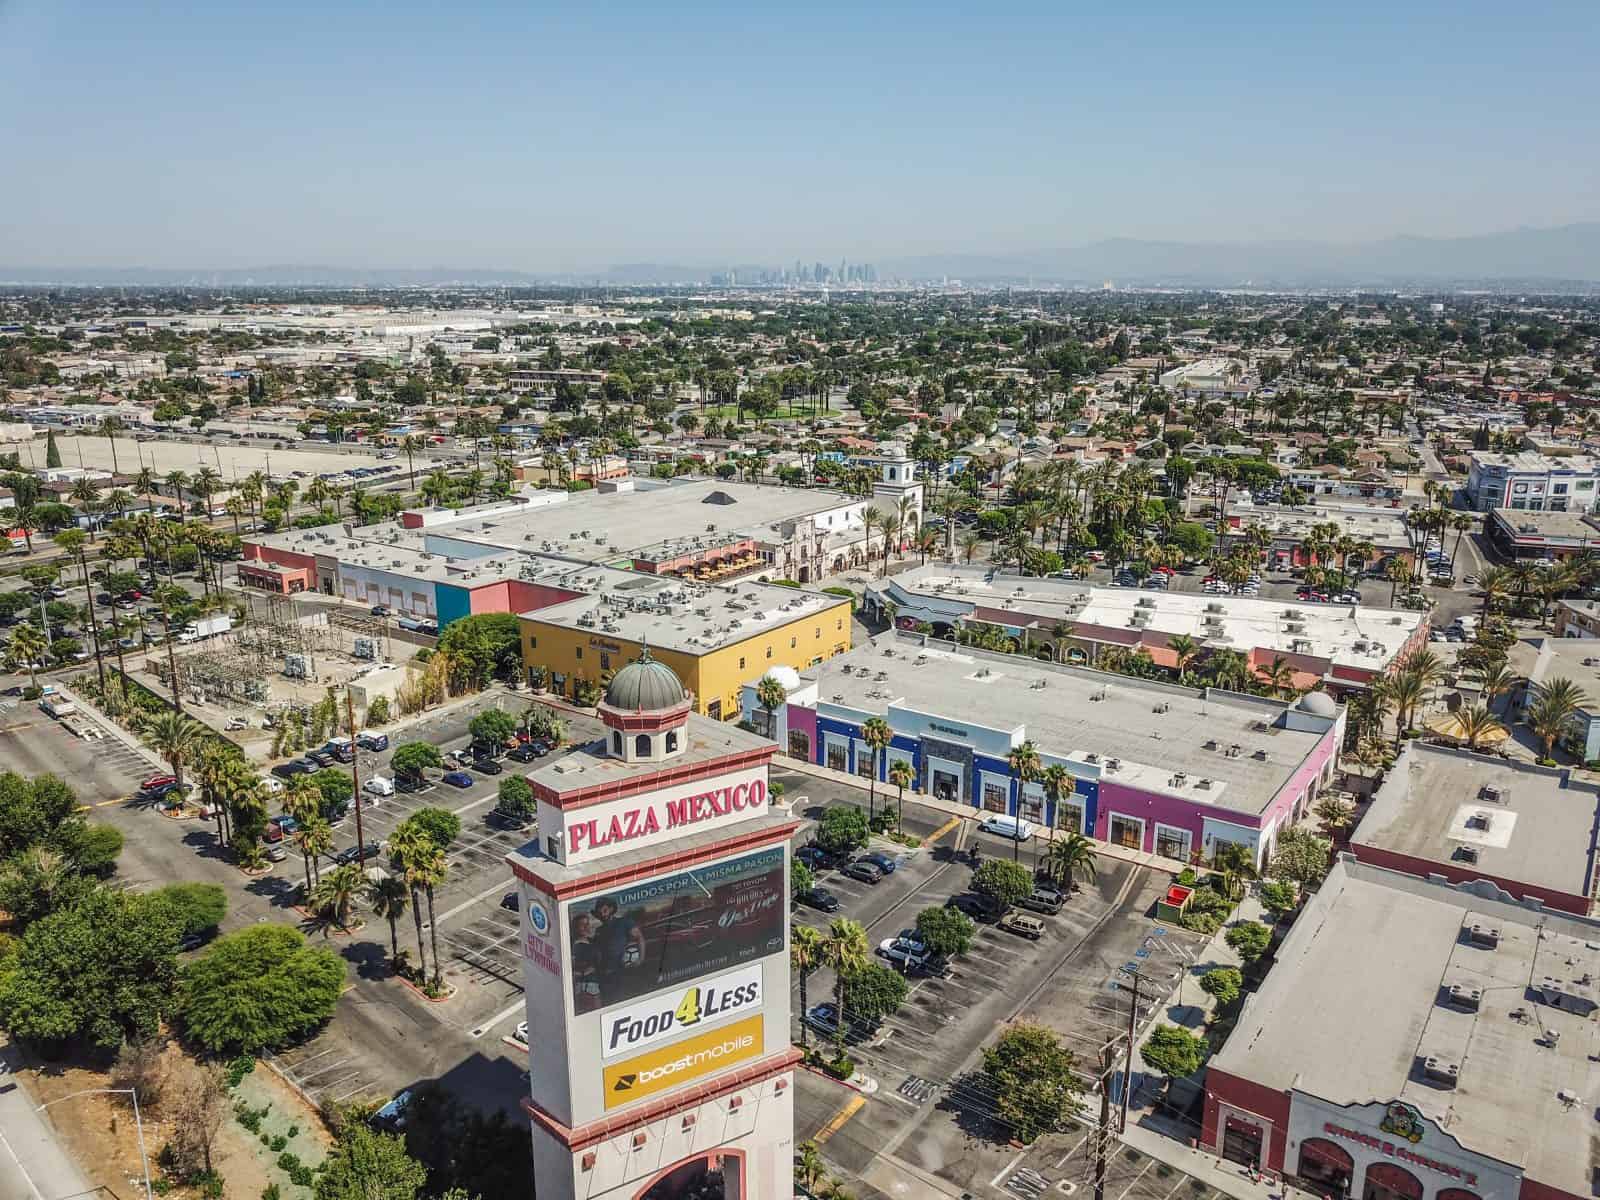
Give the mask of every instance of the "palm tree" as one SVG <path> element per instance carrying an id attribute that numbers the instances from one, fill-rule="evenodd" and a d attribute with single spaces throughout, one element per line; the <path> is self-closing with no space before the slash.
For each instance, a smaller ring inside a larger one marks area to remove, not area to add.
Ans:
<path id="1" fill-rule="evenodd" d="M 766 735 L 776 741 L 777 735 L 777 726 L 774 718 L 776 710 L 787 702 L 787 690 L 771 673 L 763 676 L 758 683 L 756 691 L 757 698 L 766 715 Z"/>
<path id="2" fill-rule="evenodd" d="M 1510 691 L 1515 682 L 1516 675 L 1505 662 L 1497 662 L 1482 670 L 1478 680 L 1478 686 L 1485 705 L 1492 711 L 1494 702 L 1497 697 Z"/>
<path id="3" fill-rule="evenodd" d="M 815 1194 L 824 1186 L 828 1178 L 826 1166 L 814 1141 L 806 1141 L 798 1147 L 794 1167 L 794 1181 L 809 1193 Z M 805 1029 L 802 1025 L 802 1037 Z"/>
<path id="4" fill-rule="evenodd" d="M 1010 751 L 1008 758 L 1009 769 L 1016 780 L 1016 815 L 1020 818 L 1024 791 L 1026 785 L 1039 779 L 1041 771 L 1041 761 L 1035 745 L 1030 741 L 1025 741 Z M 1020 838 L 1012 837 L 1013 859 L 1017 861 L 1019 854 Z"/>
<path id="5" fill-rule="evenodd" d="M 824 939 L 817 930 L 807 925 L 796 923 L 791 930 L 791 968 L 798 982 L 799 994 L 802 1019 L 800 1024 L 803 1047 L 808 1045 L 807 1026 L 804 1017 L 808 1008 L 808 983 L 810 975 L 823 964 Z"/>
<path id="6" fill-rule="evenodd" d="M 442 967 L 437 944 L 437 922 L 435 916 L 435 890 L 446 881 L 448 870 L 448 863 L 444 852 L 429 841 L 429 852 L 421 856 L 414 869 L 415 876 L 427 899 L 431 954 L 433 959 L 433 985 L 435 990 L 442 989 Z"/>
<path id="7" fill-rule="evenodd" d="M 1200 651 L 1201 647 L 1199 641 L 1188 634 L 1179 634 L 1169 639 L 1167 647 L 1175 656 L 1175 670 L 1181 676 Z"/>
<path id="8" fill-rule="evenodd" d="M 982 545 L 982 540 L 975 532 L 968 532 L 962 535 L 959 544 L 963 561 L 969 565 Z"/>
<path id="9" fill-rule="evenodd" d="M 1097 871 L 1097 861 L 1092 842 L 1083 834 L 1074 832 L 1060 842 L 1052 842 L 1048 850 L 1047 867 L 1051 875 L 1069 890 L 1076 890 L 1077 880 L 1094 881 Z"/>
<path id="10" fill-rule="evenodd" d="M 113 461 L 113 474 L 119 474 L 116 446 L 116 435 L 124 429 L 124 424 L 120 417 L 112 415 L 104 418 L 97 428 L 98 435 L 108 437 Z"/>
<path id="11" fill-rule="evenodd" d="M 881 757 L 892 741 L 893 733 L 886 721 L 879 717 L 872 717 L 863 723 L 861 730 L 861 738 L 869 746 L 871 760 L 870 764 L 871 772 L 869 779 L 869 829 L 872 825 L 875 811 L 875 789 Z"/>
<path id="12" fill-rule="evenodd" d="M 1463 708 L 1456 713 L 1456 720 L 1460 735 L 1470 750 L 1476 750 L 1480 741 L 1495 734 L 1504 732 L 1504 727 L 1483 704 Z"/>
<path id="13" fill-rule="evenodd" d="M 885 533 L 884 553 L 886 560 L 888 553 L 887 533 L 888 521 L 887 514 L 874 506 L 868 505 L 863 508 L 861 515 L 864 536 L 863 555 L 870 568 L 870 559 L 872 551 L 871 540 L 873 529 L 882 529 Z"/>
<path id="14" fill-rule="evenodd" d="M 183 493 L 189 482 L 188 476 L 181 470 L 175 470 L 165 475 L 165 482 L 172 489 L 177 502 L 177 508 L 180 516 L 184 510 Z"/>
<path id="15" fill-rule="evenodd" d="M 1557 678 L 1539 686 L 1536 703 L 1528 710 L 1527 723 L 1544 745 L 1544 758 L 1551 758 L 1555 742 L 1570 730 L 1576 714 L 1591 705 L 1592 701 L 1581 687 L 1570 679 Z"/>
<path id="16" fill-rule="evenodd" d="M 1417 708 L 1423 703 L 1426 693 L 1426 685 L 1422 678 L 1414 672 L 1400 670 L 1387 676 L 1376 685 L 1395 709 L 1397 727 L 1395 745 L 1399 746 Z"/>
<path id="17" fill-rule="evenodd" d="M 26 664 L 32 686 L 38 688 L 36 664 L 43 662 L 49 650 L 48 640 L 42 631 L 30 623 L 23 623 L 18 626 L 11 639 L 8 655 L 13 665 Z"/>
<path id="18" fill-rule="evenodd" d="M 417 934 L 419 977 L 426 979 L 426 959 L 423 938 L 423 922 L 421 904 L 422 874 L 416 869 L 436 847 L 431 838 L 417 826 L 399 828 L 390 839 L 389 846 L 391 854 L 401 869 L 408 889 Z"/>
<path id="19" fill-rule="evenodd" d="M 903 759 L 898 759 L 889 765 L 888 781 L 896 786 L 898 790 L 896 828 L 897 833 L 901 832 L 903 821 L 903 798 L 905 788 L 913 783 L 914 777 L 911 765 Z"/>
<path id="20" fill-rule="evenodd" d="M 91 629 L 97 674 L 100 690 L 103 696 L 106 687 L 101 643 L 99 635 L 99 625 L 94 606 L 94 591 L 90 584 L 87 568 L 85 546 L 87 537 L 80 529 L 65 529 L 56 535 L 55 542 L 64 551 L 77 559 L 87 598 L 87 610 Z"/>
<path id="21" fill-rule="evenodd" d="M 391 931 L 392 965 L 398 965 L 400 958 L 397 930 L 397 922 L 405 913 L 408 906 L 409 892 L 405 882 L 397 876 L 386 873 L 368 883 L 367 895 L 375 914 L 387 920 Z M 792 943 L 803 927 L 797 925 L 791 939 Z"/>
<path id="22" fill-rule="evenodd" d="M 365 888 L 366 881 L 359 867 L 352 864 L 337 867 L 321 878 L 311 899 L 316 911 L 329 917 L 343 931 L 348 931 L 350 912 L 356 898 L 361 895 Z"/>
<path id="23" fill-rule="evenodd" d="M 1256 670 L 1261 682 L 1271 694 L 1292 698 L 1298 690 L 1294 684 L 1295 671 L 1292 665 L 1281 656 L 1275 656 L 1270 664 L 1258 665 Z"/>
<path id="24" fill-rule="evenodd" d="M 830 922 L 828 933 L 821 943 L 821 961 L 835 972 L 834 992 L 837 1013 L 836 1044 L 838 1056 L 843 1058 L 846 1028 L 846 1002 L 847 976 L 863 969 L 870 960 L 870 952 L 865 929 L 859 922 L 848 918 L 836 918 Z"/>
<path id="25" fill-rule="evenodd" d="M 142 740 L 160 755 L 170 765 L 182 793 L 184 765 L 192 760 L 207 737 L 207 731 L 202 725 L 176 711 L 162 710 L 146 720 L 141 729 Z"/>

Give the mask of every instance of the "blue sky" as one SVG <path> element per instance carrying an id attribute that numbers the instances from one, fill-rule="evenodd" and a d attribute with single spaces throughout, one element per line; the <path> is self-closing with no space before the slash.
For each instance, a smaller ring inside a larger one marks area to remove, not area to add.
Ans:
<path id="1" fill-rule="evenodd" d="M 0 0 L 0 265 L 223 267 L 281 263 L 582 269 L 633 261 L 709 264 L 1027 250 L 1118 236 L 1196 240 L 1452 235 L 1600 218 L 1600 113 L 1591 78 L 1600 35 L 1594 0 L 1506 3 L 1359 0 L 1335 6 L 1248 2 L 1081 4 L 808 3 L 801 5 L 432 2 L 106 3 L 99 0 Z"/>

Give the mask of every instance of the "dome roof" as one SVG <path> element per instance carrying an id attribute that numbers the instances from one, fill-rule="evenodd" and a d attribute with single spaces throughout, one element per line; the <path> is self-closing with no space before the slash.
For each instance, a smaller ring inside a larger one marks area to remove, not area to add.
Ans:
<path id="1" fill-rule="evenodd" d="M 1296 705 L 1299 710 L 1308 714 L 1324 718 L 1335 718 L 1338 712 L 1336 703 L 1326 692 L 1316 691 L 1311 691 L 1304 694 Z"/>
<path id="2" fill-rule="evenodd" d="M 772 678 L 784 688 L 786 693 L 791 692 L 799 688 L 801 682 L 798 670 L 786 665 L 777 665 L 769 669 L 766 673 L 766 677 Z"/>
<path id="3" fill-rule="evenodd" d="M 670 667 L 653 659 L 646 645 L 638 659 L 617 671 L 606 690 L 604 702 L 608 707 L 626 711 L 653 711 L 669 709 L 680 705 L 687 697 L 681 682 Z"/>

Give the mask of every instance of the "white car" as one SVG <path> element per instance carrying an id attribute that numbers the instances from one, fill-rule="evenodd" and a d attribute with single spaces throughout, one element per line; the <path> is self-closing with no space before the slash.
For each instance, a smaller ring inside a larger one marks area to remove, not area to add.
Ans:
<path id="1" fill-rule="evenodd" d="M 524 1045 L 528 1045 L 528 1022 L 525 1020 L 518 1024 L 512 1036 L 517 1041 Z"/>
<path id="2" fill-rule="evenodd" d="M 392 780 L 381 776 L 373 776 L 364 782 L 362 786 L 363 792 L 373 797 L 392 797 L 396 791 Z"/>

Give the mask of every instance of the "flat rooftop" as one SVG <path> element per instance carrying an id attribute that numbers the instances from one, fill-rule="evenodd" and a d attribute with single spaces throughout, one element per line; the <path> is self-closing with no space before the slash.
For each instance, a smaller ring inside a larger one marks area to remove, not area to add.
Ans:
<path id="1" fill-rule="evenodd" d="M 1565 990 L 1593 992 L 1580 978 L 1600 974 L 1600 924 L 1479 898 L 1467 891 L 1341 859 L 1294 924 L 1260 990 L 1247 1000 L 1236 1027 L 1210 1065 L 1275 1090 L 1297 1088 L 1339 1105 L 1403 1099 L 1445 1127 L 1465 1148 L 1511 1163 L 1522 1163 L 1528 1178 L 1575 1195 L 1590 1195 L 1600 1152 L 1592 1131 L 1595 1099 L 1600 1093 L 1600 1027 L 1594 1020 L 1534 1000 L 1528 982 L 1553 976 Z M 1453 1089 L 1427 1080 L 1420 1065 L 1430 1055 L 1460 1063 L 1459 1080 Z M 1483 989 L 1477 1011 L 1442 1003 L 1444 988 L 1459 983 Z M 1500 928 L 1498 947 L 1480 947 L 1465 934 L 1473 923 Z M 1563 1090 L 1581 1097 L 1571 1108 L 1557 1098 Z M 1560 1034 L 1554 1045 L 1543 1044 L 1541 1029 Z"/>
<path id="2" fill-rule="evenodd" d="M 1313 526 L 1331 524 L 1336 525 L 1341 535 L 1372 541 L 1377 547 L 1411 547 L 1403 509 L 1391 509 L 1355 511 L 1318 507 L 1297 507 L 1267 506 L 1235 502 L 1229 505 L 1229 518 L 1236 517 L 1247 527 L 1259 525 L 1282 537 L 1300 540 Z"/>
<path id="3" fill-rule="evenodd" d="M 1580 512 L 1537 511 L 1501 508 L 1492 509 L 1494 518 L 1513 536 L 1528 536 L 1596 542 L 1600 546 L 1600 526 L 1587 514 Z"/>
<path id="4" fill-rule="evenodd" d="M 661 576 L 595 567 L 561 576 L 566 585 L 589 594 L 521 614 L 522 619 L 564 628 L 581 629 L 693 655 L 703 654 L 796 621 L 814 620 L 830 609 L 840 609 L 845 624 L 838 636 L 849 638 L 849 598 L 749 581 L 726 585 L 703 584 Z"/>
<path id="5" fill-rule="evenodd" d="M 471 587 L 518 576 L 520 567 L 533 556 L 513 551 L 473 558 L 456 557 L 424 550 L 415 537 L 403 537 L 391 542 L 368 540 L 360 536 L 361 530 L 346 535 L 339 526 L 326 526 L 312 529 L 288 531 L 259 539 L 259 544 L 307 555 L 323 555 L 337 560 L 342 569 L 364 569 L 385 572 L 413 579 Z M 576 564 L 562 563 L 562 571 L 571 572 Z M 259 565 L 249 559 L 242 561 L 251 566 Z"/>
<path id="6" fill-rule="evenodd" d="M 1517 882 L 1541 886 L 1574 895 L 1587 895 L 1593 867 L 1600 789 L 1572 781 L 1570 772 L 1414 742 L 1406 746 L 1351 838 L 1352 842 Z M 1466 846 L 1478 852 L 1475 864 L 1456 856 Z"/>
<path id="7" fill-rule="evenodd" d="M 1524 473 L 1540 474 L 1550 471 L 1570 471 L 1580 473 L 1588 473 L 1594 471 L 1595 459 L 1585 455 L 1546 456 L 1530 449 L 1508 453 L 1481 451 L 1473 451 L 1470 456 L 1473 463 L 1482 469 L 1502 470 Z"/>
<path id="8" fill-rule="evenodd" d="M 856 502 L 844 493 L 812 489 L 785 488 L 717 480 L 687 480 L 665 483 L 635 479 L 633 488 L 611 492 L 594 490 L 561 495 L 565 497 L 524 511 L 431 525 L 425 532 L 431 538 L 458 538 L 497 546 L 527 548 L 589 561 L 606 562 L 648 554 L 693 552 L 696 543 L 719 544 L 743 535 L 768 540 L 786 540 L 785 525 Z"/>
<path id="9" fill-rule="evenodd" d="M 802 672 L 802 679 L 817 684 L 818 701 L 886 717 L 895 708 L 1008 733 L 1033 741 L 1042 754 L 1101 766 L 1102 778 L 1237 813 L 1260 815 L 1319 741 L 1320 734 L 1282 726 L 1285 702 L 1140 680 L 1127 676 L 1054 664 L 884 636 Z"/>
<path id="10" fill-rule="evenodd" d="M 1377 671 L 1386 666 L 1424 619 L 1419 612 L 1252 597 L 1211 595 L 1124 588 L 1102 588 L 1075 581 L 996 574 L 984 570 L 931 564 L 909 570 L 873 585 L 872 590 L 888 595 L 902 613 L 918 608 L 919 598 L 940 607 L 966 605 L 985 610 L 974 619 L 1005 624 L 1013 613 L 1018 624 L 1049 632 L 1057 622 L 1074 625 L 1076 636 L 1093 641 L 1093 625 L 1173 636 L 1186 633 L 1207 647 L 1312 655 L 1339 665 Z"/>

